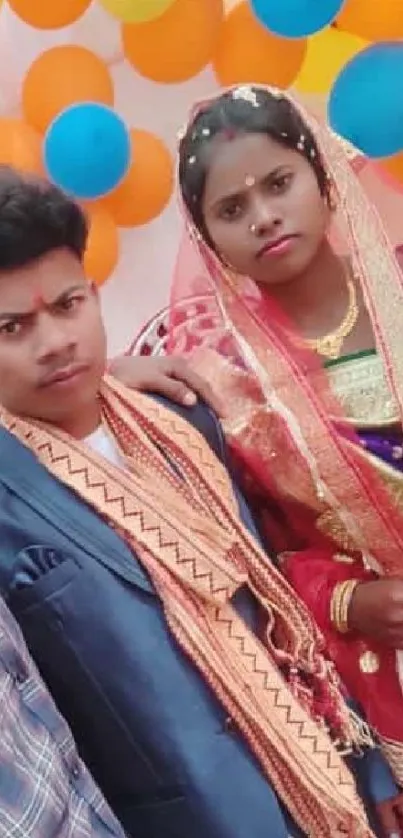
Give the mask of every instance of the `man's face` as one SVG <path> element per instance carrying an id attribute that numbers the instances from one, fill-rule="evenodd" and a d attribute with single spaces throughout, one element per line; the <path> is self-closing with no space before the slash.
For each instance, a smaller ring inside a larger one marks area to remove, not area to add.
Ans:
<path id="1" fill-rule="evenodd" d="M 79 259 L 66 248 L 49 253 L 28 265 L 9 272 L 0 273 L 0 403 L 14 415 L 39 419 L 66 428 L 72 418 L 94 406 L 105 366 L 106 356 L 106 340 L 96 291 L 88 284 Z"/>

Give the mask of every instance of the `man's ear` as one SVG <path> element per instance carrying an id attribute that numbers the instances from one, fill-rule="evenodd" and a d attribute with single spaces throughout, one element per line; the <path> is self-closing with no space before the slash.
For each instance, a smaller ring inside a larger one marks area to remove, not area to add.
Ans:
<path id="1" fill-rule="evenodd" d="M 90 290 L 92 295 L 98 300 L 99 298 L 99 289 L 97 284 L 93 281 L 89 281 Z"/>

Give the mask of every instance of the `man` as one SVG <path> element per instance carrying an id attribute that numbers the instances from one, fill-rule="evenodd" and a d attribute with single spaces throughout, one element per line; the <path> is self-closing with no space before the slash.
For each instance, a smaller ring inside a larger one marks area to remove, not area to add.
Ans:
<path id="1" fill-rule="evenodd" d="M 354 732 L 333 673 L 322 654 L 321 639 L 304 608 L 261 550 L 251 516 L 226 470 L 223 440 L 214 416 L 200 404 L 188 412 L 156 398 L 134 395 L 105 374 L 105 336 L 95 289 L 86 282 L 81 263 L 88 233 L 82 210 L 53 187 L 6 172 L 0 179 L 0 402 L 2 406 L 0 500 L 0 584 L 54 698 L 72 726 L 80 751 L 128 834 L 136 838 L 246 838 L 301 836 L 371 835 L 350 775 L 325 730 L 325 724 L 346 744 L 364 739 Z M 367 751 L 359 763 L 350 760 L 370 817 L 373 804 L 398 794 L 377 752 Z M 398 802 L 389 807 L 387 829 L 399 835 Z"/>
<path id="2" fill-rule="evenodd" d="M 0 597 L 0 775 L 4 775 L 0 788 L 0 836 L 12 836 L 16 838 L 53 838 L 67 834 L 73 838 L 123 838 L 123 830 L 115 819 L 78 755 L 71 732 L 58 711 L 33 662 L 17 624 L 2 598 Z M 137 389 L 148 388 L 165 394 L 172 399 L 189 407 L 195 404 L 196 394 L 212 401 L 212 395 L 208 386 L 179 359 L 150 359 L 121 357 L 114 360 L 112 366 L 115 373 Z"/>

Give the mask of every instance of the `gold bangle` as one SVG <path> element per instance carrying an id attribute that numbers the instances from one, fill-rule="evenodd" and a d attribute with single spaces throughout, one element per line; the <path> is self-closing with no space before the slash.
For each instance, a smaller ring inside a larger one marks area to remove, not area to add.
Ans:
<path id="1" fill-rule="evenodd" d="M 330 618 L 333 626 L 340 634 L 345 634 L 349 633 L 348 614 L 353 594 L 355 589 L 359 583 L 359 580 L 353 579 L 349 579 L 336 585 L 333 591 L 330 604 Z"/>

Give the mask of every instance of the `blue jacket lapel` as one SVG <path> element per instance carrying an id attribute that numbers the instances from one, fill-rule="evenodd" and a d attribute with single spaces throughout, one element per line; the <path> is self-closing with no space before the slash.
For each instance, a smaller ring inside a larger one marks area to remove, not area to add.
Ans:
<path id="1" fill-rule="evenodd" d="M 7 431 L 0 427 L 0 482 L 16 496 L 20 498 L 79 548 L 92 555 L 115 572 L 149 592 L 154 592 L 151 582 L 139 563 L 125 543 L 97 514 L 70 490 L 52 477 L 38 461 L 35 456 Z"/>

